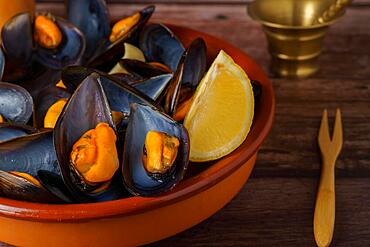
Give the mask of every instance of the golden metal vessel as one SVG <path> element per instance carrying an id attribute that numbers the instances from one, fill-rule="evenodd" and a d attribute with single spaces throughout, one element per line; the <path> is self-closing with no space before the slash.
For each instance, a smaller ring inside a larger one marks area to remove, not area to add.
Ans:
<path id="1" fill-rule="evenodd" d="M 344 13 L 344 8 L 339 9 L 335 8 L 339 11 L 335 14 L 331 13 L 331 19 L 323 23 L 318 23 L 317 20 L 334 5 L 337 4 L 338 0 L 257 0 L 248 5 L 248 14 L 255 20 L 261 23 L 269 44 L 269 51 L 271 55 L 271 68 L 274 73 L 281 77 L 296 78 L 305 78 L 317 72 L 319 68 L 317 61 L 318 56 L 321 52 L 324 38 L 329 26 L 337 21 Z"/>

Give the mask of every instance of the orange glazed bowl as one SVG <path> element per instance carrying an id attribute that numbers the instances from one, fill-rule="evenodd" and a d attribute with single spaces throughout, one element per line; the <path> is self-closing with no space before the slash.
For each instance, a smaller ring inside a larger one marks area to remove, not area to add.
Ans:
<path id="1" fill-rule="evenodd" d="M 101 203 L 54 205 L 33 203 L 0 198 L 0 241 L 10 244 L 20 246 L 132 246 L 146 244 L 168 237 L 193 226 L 206 219 L 218 211 L 236 195 L 246 182 L 254 166 L 259 148 L 267 136 L 273 122 L 275 105 L 274 93 L 272 85 L 263 71 L 248 55 L 226 42 L 212 36 L 186 28 L 172 25 L 167 26 L 181 39 L 186 47 L 194 38 L 201 37 L 206 41 L 208 52 L 208 62 L 213 61 L 220 49 L 225 50 L 247 73 L 249 77 L 260 82 L 262 86 L 262 94 L 260 100 L 257 104 L 253 123 L 250 133 L 242 145 L 229 155 L 210 164 L 189 164 L 189 175 L 169 193 L 156 197 L 134 197 Z"/>

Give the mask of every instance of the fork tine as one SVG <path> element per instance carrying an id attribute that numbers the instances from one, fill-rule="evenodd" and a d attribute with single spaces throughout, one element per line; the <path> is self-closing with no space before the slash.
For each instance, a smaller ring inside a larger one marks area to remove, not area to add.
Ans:
<path id="1" fill-rule="evenodd" d="M 342 127 L 341 112 L 339 108 L 337 108 L 336 113 L 335 123 L 334 127 L 333 140 L 332 140 L 334 148 L 335 148 L 335 152 L 339 154 L 340 151 L 342 147 L 343 139 Z"/>
<path id="2" fill-rule="evenodd" d="M 330 137 L 329 132 L 328 119 L 327 110 L 325 109 L 323 113 L 320 127 L 319 132 L 318 139 L 319 145 L 321 150 L 330 143 Z"/>

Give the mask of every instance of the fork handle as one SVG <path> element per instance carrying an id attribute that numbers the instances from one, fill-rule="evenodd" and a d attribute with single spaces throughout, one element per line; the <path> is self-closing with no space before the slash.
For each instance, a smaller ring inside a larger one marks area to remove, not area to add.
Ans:
<path id="1" fill-rule="evenodd" d="M 320 247 L 325 247 L 330 245 L 332 238 L 334 229 L 335 215 L 335 160 L 329 159 L 323 157 L 323 161 L 321 171 L 321 175 L 316 201 L 314 217 L 314 233 L 316 244 Z"/>

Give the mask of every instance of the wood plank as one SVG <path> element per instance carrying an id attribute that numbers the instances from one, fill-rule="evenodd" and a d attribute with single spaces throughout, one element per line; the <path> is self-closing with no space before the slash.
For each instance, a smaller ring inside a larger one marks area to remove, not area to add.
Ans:
<path id="1" fill-rule="evenodd" d="M 179 4 L 246 4 L 251 2 L 254 0 L 153 0 L 134 0 L 136 1 L 128 0 L 106 0 L 107 3 L 118 3 L 127 4 L 138 3 L 153 4 L 160 3 Z M 355 0 L 352 4 L 352 6 L 357 6 L 370 5 L 370 0 Z M 36 0 L 36 2 L 62 2 L 65 0 Z"/>
<path id="2" fill-rule="evenodd" d="M 370 80 L 321 80 L 317 79 L 303 80 L 280 80 L 274 80 L 277 105 L 275 123 L 269 137 L 263 146 L 259 157 L 260 165 L 256 167 L 254 174 L 259 177 L 294 177 L 298 176 L 307 177 L 317 177 L 319 170 L 320 158 L 317 143 L 317 135 L 322 113 L 324 107 L 328 108 L 329 114 L 333 117 L 336 106 L 341 108 L 344 128 L 344 143 L 342 152 L 337 163 L 337 176 L 344 176 L 359 177 L 370 176 L 370 154 L 369 150 L 370 142 Z"/>
<path id="3" fill-rule="evenodd" d="M 318 179 L 278 178 L 254 178 L 250 179 L 246 185 L 232 202 L 212 217 L 195 227 L 168 239 L 155 243 L 150 246 L 251 246 L 315 246 L 312 224 L 316 190 Z M 331 246 L 370 246 L 369 232 L 370 200 L 368 193 L 370 186 L 368 178 L 359 178 L 355 179 L 339 178 L 336 182 L 336 221 L 334 238 Z"/>

